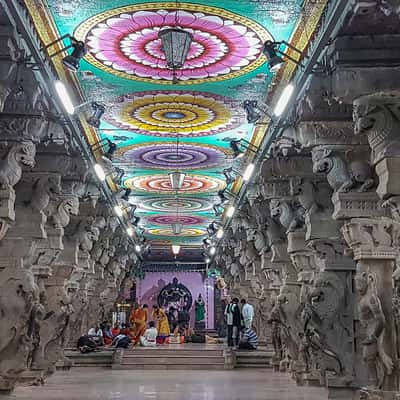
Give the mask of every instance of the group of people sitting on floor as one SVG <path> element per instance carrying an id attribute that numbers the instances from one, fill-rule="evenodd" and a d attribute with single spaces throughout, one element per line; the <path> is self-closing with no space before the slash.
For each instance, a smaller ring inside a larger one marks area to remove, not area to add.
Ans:
<path id="1" fill-rule="evenodd" d="M 129 324 L 116 325 L 112 328 L 110 323 L 104 322 L 99 326 L 91 327 L 86 335 L 83 335 L 78 342 L 78 348 L 83 352 L 95 351 L 99 346 L 113 346 L 117 348 L 128 348 L 131 344 L 135 346 L 139 344 L 146 347 L 155 346 L 158 344 L 171 343 L 180 343 L 191 340 L 204 342 L 206 340 L 200 340 L 189 327 L 190 317 L 188 312 L 184 311 L 177 311 L 172 307 L 166 312 L 160 307 L 156 305 L 152 306 L 151 319 L 148 323 L 149 316 L 148 307 L 146 304 L 141 305 L 135 304 L 131 312 L 129 319 Z"/>
<path id="2" fill-rule="evenodd" d="M 91 327 L 88 331 L 86 335 L 81 336 L 78 341 L 77 348 L 83 353 L 89 352 L 97 350 L 98 347 L 107 346 L 123 347 L 127 348 L 131 342 L 130 331 L 129 327 L 125 324 L 117 325 L 111 328 L 111 324 L 107 322 L 103 322 L 98 326 Z"/>
<path id="3" fill-rule="evenodd" d="M 191 342 L 196 343 L 221 343 L 220 339 L 213 338 L 204 334 L 197 334 L 189 327 L 190 317 L 187 311 L 177 310 L 171 306 L 166 313 L 161 307 L 154 305 L 151 314 L 152 320 L 148 321 L 148 306 L 135 304 L 131 312 L 128 324 L 116 325 L 112 328 L 110 323 L 104 322 L 99 326 L 91 327 L 86 335 L 81 336 L 78 342 L 78 348 L 83 353 L 94 351 L 101 346 L 113 346 L 117 348 L 128 348 L 131 344 L 135 346 L 139 344 L 145 347 L 152 347 L 158 344 Z M 225 313 L 228 331 L 228 346 L 234 346 L 239 349 L 256 350 L 258 346 L 258 338 L 256 333 L 252 328 L 252 322 L 254 314 L 253 307 L 242 299 L 242 309 L 238 306 L 239 300 L 235 298 L 226 306 Z"/>

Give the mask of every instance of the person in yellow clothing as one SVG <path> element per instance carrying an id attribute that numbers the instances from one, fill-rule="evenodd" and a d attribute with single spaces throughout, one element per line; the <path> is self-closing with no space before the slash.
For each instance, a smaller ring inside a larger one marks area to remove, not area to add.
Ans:
<path id="1" fill-rule="evenodd" d="M 157 339 L 157 343 L 162 344 L 165 342 L 166 338 L 168 338 L 170 334 L 170 329 L 168 319 L 164 310 L 157 306 L 158 305 L 153 305 L 152 317 L 156 324 L 156 326 L 158 333 Z"/>
<path id="2" fill-rule="evenodd" d="M 133 326 L 134 326 L 134 330 L 133 345 L 136 345 L 139 341 L 141 336 L 143 336 L 146 329 L 147 322 L 148 318 L 148 306 L 145 304 L 141 307 L 136 306 L 132 312 L 130 317 L 130 321 Z"/>

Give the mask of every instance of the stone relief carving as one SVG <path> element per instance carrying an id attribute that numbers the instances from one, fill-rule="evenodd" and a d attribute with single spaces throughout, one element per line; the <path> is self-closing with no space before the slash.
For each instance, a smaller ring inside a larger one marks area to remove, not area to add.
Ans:
<path id="1" fill-rule="evenodd" d="M 70 222 L 70 216 L 72 215 L 77 216 L 79 212 L 79 198 L 75 195 L 64 195 L 59 198 L 59 201 L 51 202 L 45 211 L 48 218 L 48 222 L 55 228 L 61 229 L 67 226 Z"/>
<path id="2" fill-rule="evenodd" d="M 49 175 L 37 178 L 33 185 L 33 189 L 31 198 L 27 202 L 34 211 L 42 212 L 47 207 L 49 203 L 51 198 L 55 198 L 55 196 L 61 194 L 61 185 L 59 177 Z"/>
<path id="3" fill-rule="evenodd" d="M 10 189 L 18 183 L 22 175 L 22 166 L 24 165 L 28 167 L 33 168 L 35 164 L 36 147 L 31 141 L 24 141 L 19 143 L 15 143 L 9 148 L 5 157 L 0 162 L 0 188 L 5 189 Z"/>
<path id="4" fill-rule="evenodd" d="M 372 158 L 374 165 L 386 157 L 398 157 L 400 153 L 400 141 L 398 135 L 400 127 L 400 108 L 399 93 L 378 93 L 366 96 L 362 96 L 354 101 L 354 106 L 353 119 L 355 123 L 355 133 L 360 135 L 365 134 L 368 136 L 368 141 L 372 151 Z"/>
<path id="5" fill-rule="evenodd" d="M 309 294 L 310 299 L 303 311 L 304 329 L 305 340 L 307 340 L 307 346 L 311 351 L 313 355 L 315 363 L 320 366 L 321 378 L 326 381 L 329 372 L 334 373 L 335 376 L 342 378 L 344 384 L 350 384 L 353 378 L 352 364 L 351 359 L 352 337 L 351 327 L 349 324 L 348 313 L 351 306 L 351 300 L 349 297 L 349 288 L 343 280 L 337 273 L 329 271 L 321 271 L 315 275 L 312 287 Z"/>
<path id="6" fill-rule="evenodd" d="M 269 322 L 271 323 L 271 334 L 273 349 L 274 347 L 273 365 L 279 365 L 283 358 L 283 347 L 281 329 L 281 322 L 284 318 L 281 314 L 281 310 L 279 302 L 276 297 L 273 301 L 273 306 L 272 308 Z"/>
<path id="7" fill-rule="evenodd" d="M 392 299 L 393 311 L 393 315 L 394 327 L 396 339 L 396 348 L 395 353 L 399 358 L 400 352 L 400 270 L 399 265 L 397 260 L 395 271 L 392 276 L 394 284 Z"/>
<path id="8" fill-rule="evenodd" d="M 400 227 L 399 223 L 387 218 L 374 219 L 354 218 L 352 220 L 344 225 L 342 229 L 343 235 L 346 241 L 351 248 L 356 259 L 363 255 L 367 254 L 378 258 L 382 255 L 390 256 L 394 258 L 397 253 L 396 247 L 398 246 L 400 238 Z"/>
<path id="9" fill-rule="evenodd" d="M 281 225 L 285 228 L 287 233 L 292 232 L 299 229 L 303 229 L 304 225 L 304 209 L 296 202 L 286 200 L 272 199 L 270 202 L 270 207 L 271 217 L 279 221 Z"/>
<path id="10" fill-rule="evenodd" d="M 3 112 L 4 106 L 7 99 L 13 91 L 19 89 L 16 87 L 18 84 L 17 80 L 18 68 L 19 68 L 18 63 L 23 56 L 23 52 L 18 49 L 12 37 L 9 37 L 6 42 L 7 49 L 6 53 L 10 60 L 3 60 L 0 67 L 1 74 L 0 87 L 0 112 Z"/>
<path id="11" fill-rule="evenodd" d="M 67 331 L 65 334 L 65 342 L 69 345 L 75 347 L 78 339 L 83 331 L 82 327 L 84 322 L 83 317 L 87 309 L 89 301 L 85 284 L 82 281 L 83 278 L 82 275 L 79 277 L 75 275 L 74 279 L 70 281 L 74 283 L 73 285 L 67 284 L 67 289 L 70 296 L 72 300 L 71 307 L 74 311 L 69 317 Z"/>
<path id="12" fill-rule="evenodd" d="M 365 330 L 366 338 L 362 341 L 363 353 L 363 357 L 368 369 L 368 382 L 370 387 L 379 389 L 383 387 L 385 377 L 392 374 L 394 366 L 392 358 L 386 353 L 383 344 L 383 339 L 386 322 L 385 316 L 382 309 L 381 302 L 376 289 L 376 275 L 368 272 L 361 272 L 356 275 L 355 280 L 356 288 L 360 296 L 357 304 L 360 323 Z"/>
<path id="13" fill-rule="evenodd" d="M 339 150 L 344 150 L 342 146 L 328 148 L 326 147 L 313 149 L 312 153 L 313 169 L 314 173 L 325 173 L 329 184 L 335 192 L 343 193 L 355 189 L 360 192 L 365 192 L 369 190 L 374 186 L 375 182 L 372 169 L 365 161 L 358 159 L 352 159 L 351 149 L 344 153 Z"/>
<path id="14" fill-rule="evenodd" d="M 16 268 L 7 268 L 0 272 L 0 314 L 5 322 L 0 324 L 0 390 L 11 390 L 20 374 L 26 369 L 28 357 L 33 345 L 31 336 L 29 330 L 30 326 L 29 321 L 29 316 L 34 312 L 39 299 L 39 290 L 30 271 L 18 265 Z"/>
<path id="15" fill-rule="evenodd" d="M 276 302 L 277 310 L 275 310 L 276 316 L 279 316 L 280 332 L 282 341 L 285 345 L 285 348 L 290 361 L 292 371 L 296 372 L 296 366 L 299 356 L 299 341 L 300 337 L 299 335 L 302 329 L 300 322 L 301 309 L 300 307 L 299 296 L 300 286 L 284 284 L 281 288 Z"/>

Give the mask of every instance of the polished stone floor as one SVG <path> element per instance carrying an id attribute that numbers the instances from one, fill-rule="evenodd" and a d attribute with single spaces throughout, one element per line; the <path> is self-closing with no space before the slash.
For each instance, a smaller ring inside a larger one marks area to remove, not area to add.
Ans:
<path id="1" fill-rule="evenodd" d="M 286 374 L 275 373 L 270 370 L 199 371 L 122 371 L 75 369 L 68 372 L 60 372 L 48 379 L 47 384 L 42 387 L 18 387 L 12 396 L 0 396 L 1 400 L 5 399 L 44 400 L 177 400 L 321 400 L 326 398 L 323 390 L 318 388 L 298 387 L 290 380 Z"/>

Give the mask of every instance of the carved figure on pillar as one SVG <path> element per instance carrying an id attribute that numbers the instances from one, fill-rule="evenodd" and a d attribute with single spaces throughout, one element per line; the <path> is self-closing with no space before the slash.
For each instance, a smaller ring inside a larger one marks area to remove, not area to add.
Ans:
<path id="1" fill-rule="evenodd" d="M 320 366 L 321 378 L 326 382 L 328 370 L 332 372 L 338 377 L 342 379 L 344 384 L 350 384 L 353 378 L 352 364 L 351 359 L 352 355 L 349 351 L 352 347 L 352 333 L 345 316 L 349 309 L 348 288 L 343 281 L 335 272 L 327 271 L 321 271 L 316 276 L 309 294 L 311 300 L 311 304 L 303 310 L 304 328 L 304 333 L 318 365 Z"/>
<path id="2" fill-rule="evenodd" d="M 0 392 L 12 389 L 20 373 L 26 369 L 28 356 L 32 348 L 32 339 L 29 335 L 29 317 L 34 309 L 39 299 L 39 290 L 30 271 L 19 266 L 15 268 L 7 268 L 0 272 L 0 313 L 2 320 L 7 322 L 0 324 Z"/>
<path id="3" fill-rule="evenodd" d="M 395 327 L 397 358 L 400 354 L 400 269 L 397 263 L 397 267 L 393 273 L 393 279 L 394 285 L 392 302 L 393 306 L 393 318 Z"/>
<path id="4" fill-rule="evenodd" d="M 280 224 L 286 229 L 286 232 L 292 232 L 295 230 L 304 228 L 304 209 L 296 202 L 291 202 L 284 200 L 272 199 L 270 202 L 271 217 L 275 219 L 279 220 Z"/>
<path id="5" fill-rule="evenodd" d="M 386 353 L 383 344 L 384 331 L 386 323 L 385 316 L 383 312 L 380 300 L 377 293 L 376 282 L 377 277 L 373 274 L 368 272 L 362 272 L 357 274 L 355 278 L 356 288 L 360 296 L 358 303 L 358 308 L 360 323 L 365 328 L 366 338 L 362 341 L 363 351 L 363 356 L 368 368 L 368 381 L 371 388 L 379 389 L 383 387 L 385 376 L 392 374 L 393 368 L 393 361 L 390 356 Z"/>
<path id="6" fill-rule="evenodd" d="M 282 322 L 281 311 L 278 299 L 275 298 L 269 321 L 271 324 L 271 328 L 272 342 L 274 350 L 274 355 L 272 361 L 273 365 L 279 365 L 283 357 L 283 349 L 281 333 L 281 324 Z"/>
<path id="7" fill-rule="evenodd" d="M 46 210 L 46 214 L 48 217 L 48 223 L 52 224 L 54 228 L 59 229 L 66 227 L 70 221 L 70 216 L 72 215 L 76 216 L 79 212 L 79 198 L 75 195 L 66 195 L 61 197 L 60 197 L 59 201 L 50 202 Z"/>
<path id="8" fill-rule="evenodd" d="M 13 144 L 8 150 L 5 158 L 0 161 L 0 189 L 10 189 L 18 183 L 22 175 L 22 166 L 25 165 L 33 169 L 35 162 L 36 147 L 31 141 L 21 141 L 23 142 Z"/>
<path id="9" fill-rule="evenodd" d="M 372 160 L 374 165 L 384 158 L 393 157 L 399 158 L 400 152 L 400 142 L 398 133 L 400 128 L 400 93 L 397 92 L 393 93 L 377 93 L 361 97 L 354 101 L 353 118 L 355 125 L 355 133 L 360 135 L 367 134 L 369 144 L 372 150 Z"/>
<path id="10" fill-rule="evenodd" d="M 375 183 L 371 167 L 364 161 L 357 158 L 350 149 L 340 145 L 335 146 L 331 145 L 330 148 L 326 146 L 322 147 L 316 147 L 312 152 L 313 169 L 314 173 L 325 173 L 329 184 L 335 192 L 343 193 L 355 189 L 360 192 L 365 192 L 371 189 Z"/>
<path id="11" fill-rule="evenodd" d="M 280 329 L 282 342 L 285 344 L 285 348 L 289 359 L 292 371 L 297 372 L 296 368 L 299 355 L 299 343 L 301 328 L 300 316 L 301 310 L 299 300 L 299 293 L 300 287 L 292 285 L 284 285 L 280 288 L 280 292 L 276 300 L 275 314 L 277 318 L 279 316 Z"/>
<path id="12" fill-rule="evenodd" d="M 22 175 L 22 166 L 26 166 L 32 168 L 35 164 L 36 146 L 30 141 L 20 141 L 22 142 L 12 144 L 9 148 L 5 150 L 5 154 L 0 158 L 0 241 L 5 235 L 10 225 L 15 219 L 15 212 L 14 208 L 15 204 L 15 192 L 13 188 L 19 181 Z"/>

